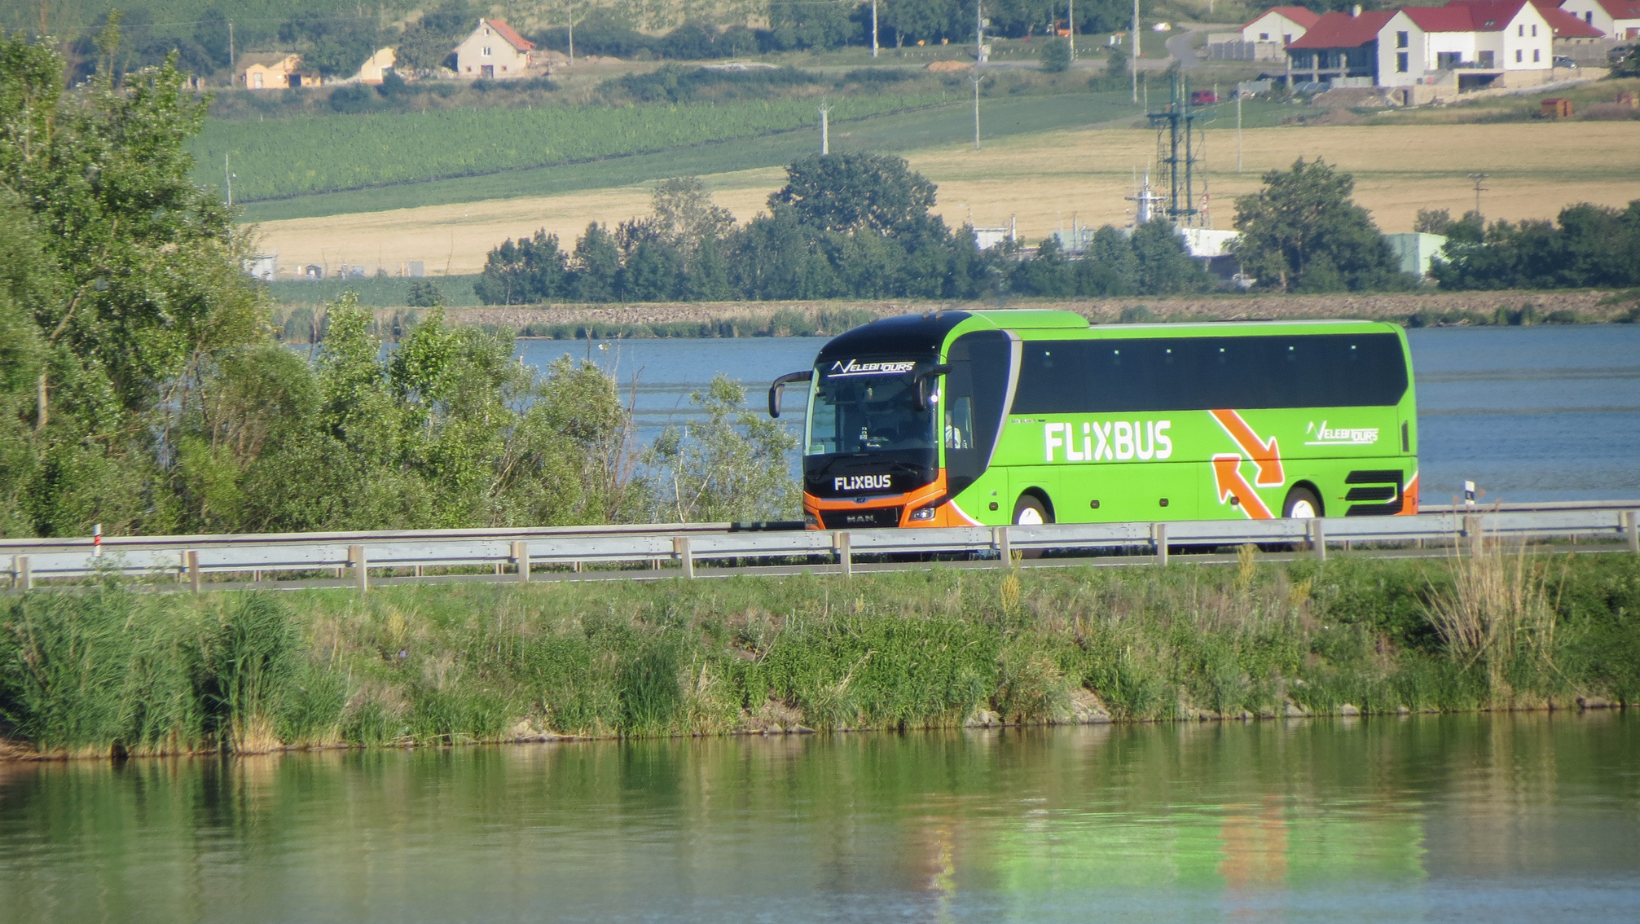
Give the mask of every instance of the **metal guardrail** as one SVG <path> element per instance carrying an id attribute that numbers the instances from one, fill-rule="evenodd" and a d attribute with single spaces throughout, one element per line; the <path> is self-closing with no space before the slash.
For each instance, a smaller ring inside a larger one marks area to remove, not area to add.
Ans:
<path id="1" fill-rule="evenodd" d="M 1455 548 L 1487 536 L 1533 540 L 1584 539 L 1621 544 L 1640 555 L 1640 502 L 1542 505 L 1526 508 L 1441 508 L 1409 517 L 1331 518 L 1308 520 L 1220 520 L 839 531 L 787 530 L 788 524 L 693 524 L 566 528 L 117 538 L 93 547 L 92 540 L 0 540 L 0 563 L 8 557 L 11 589 L 30 590 L 44 580 L 77 580 L 112 574 L 184 582 L 197 592 L 210 575 L 291 576 L 331 572 L 367 591 L 373 573 L 391 572 L 413 578 L 572 579 L 587 566 L 649 566 L 650 571 L 618 571 L 628 578 L 656 577 L 669 562 L 691 579 L 699 566 L 801 560 L 850 575 L 859 557 L 950 554 L 1010 561 L 1015 553 L 1051 551 L 1073 557 L 1116 553 L 1132 563 L 1167 562 L 1170 548 L 1294 544 L 1324 558 L 1330 547 L 1413 543 Z M 428 575 L 427 569 L 481 569 L 489 573 Z M 311 580 L 281 580 L 282 587 L 312 584 Z"/>

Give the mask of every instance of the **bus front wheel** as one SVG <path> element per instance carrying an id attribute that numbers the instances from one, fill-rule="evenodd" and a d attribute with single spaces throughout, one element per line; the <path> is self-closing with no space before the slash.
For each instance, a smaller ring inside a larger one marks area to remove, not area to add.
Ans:
<path id="1" fill-rule="evenodd" d="M 1283 517 L 1297 519 L 1312 519 L 1323 516 L 1323 508 L 1320 500 L 1312 490 L 1304 487 L 1294 487 L 1288 494 L 1283 505 Z"/>

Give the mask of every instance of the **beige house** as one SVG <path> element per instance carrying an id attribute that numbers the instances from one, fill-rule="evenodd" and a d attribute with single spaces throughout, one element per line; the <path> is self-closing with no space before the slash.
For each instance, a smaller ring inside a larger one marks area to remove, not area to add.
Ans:
<path id="1" fill-rule="evenodd" d="M 385 74 L 393 70 L 396 62 L 395 51 L 391 48 L 382 48 L 367 58 L 356 75 L 352 78 L 352 82 L 376 85 L 382 84 Z"/>
<path id="2" fill-rule="evenodd" d="M 533 44 L 516 33 L 504 20 L 480 19 L 477 28 L 455 49 L 458 76 L 471 79 L 504 79 L 522 77 L 533 63 Z"/>
<path id="3" fill-rule="evenodd" d="M 242 88 L 255 90 L 266 89 L 282 89 L 321 85 L 322 81 L 316 72 L 302 72 L 300 65 L 300 54 L 273 53 L 269 54 L 248 54 L 240 57 L 241 68 L 237 76 L 236 85 Z"/>

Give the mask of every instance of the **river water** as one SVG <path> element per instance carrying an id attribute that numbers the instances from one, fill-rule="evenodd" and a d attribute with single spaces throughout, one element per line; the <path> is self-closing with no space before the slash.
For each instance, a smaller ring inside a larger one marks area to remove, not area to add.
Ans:
<path id="1" fill-rule="evenodd" d="M 0 764 L 0 922 L 675 922 L 1002 921 L 1631 922 L 1640 902 L 1640 724 L 1624 715 L 1563 713 L 1088 727 L 1031 730 L 544 744 L 437 750 L 314 753 L 239 759 Z"/>
<path id="2" fill-rule="evenodd" d="M 1409 331 L 1418 391 L 1421 481 L 1424 503 L 1443 503 L 1461 493 L 1464 480 L 1473 480 L 1486 493 L 1483 500 L 1526 501 L 1640 499 L 1640 324 L 1416 329 Z M 565 354 L 596 360 L 630 388 L 636 375 L 639 436 L 646 443 L 665 425 L 685 423 L 692 416 L 689 395 L 721 372 L 746 384 L 750 406 L 762 409 L 768 384 L 777 375 L 809 367 L 826 338 L 752 338 L 693 340 L 634 340 L 593 344 L 556 341 L 520 341 L 520 356 L 538 368 Z M 801 422 L 802 389 L 787 389 L 786 408 Z"/>

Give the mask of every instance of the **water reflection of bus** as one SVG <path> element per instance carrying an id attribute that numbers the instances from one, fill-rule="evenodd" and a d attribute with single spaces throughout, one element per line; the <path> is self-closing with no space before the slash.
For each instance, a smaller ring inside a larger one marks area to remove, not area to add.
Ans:
<path id="1" fill-rule="evenodd" d="M 1091 326 L 1079 314 L 1057 311 L 939 312 L 884 319 L 847 332 L 825 345 L 812 369 L 781 377 L 770 390 L 770 413 L 776 416 L 785 385 L 809 382 L 803 456 L 805 517 L 810 528 L 985 525 L 1187 519 L 1388 515 L 1417 512 L 1416 400 L 1404 331 L 1391 324 L 1357 321 Z"/>

